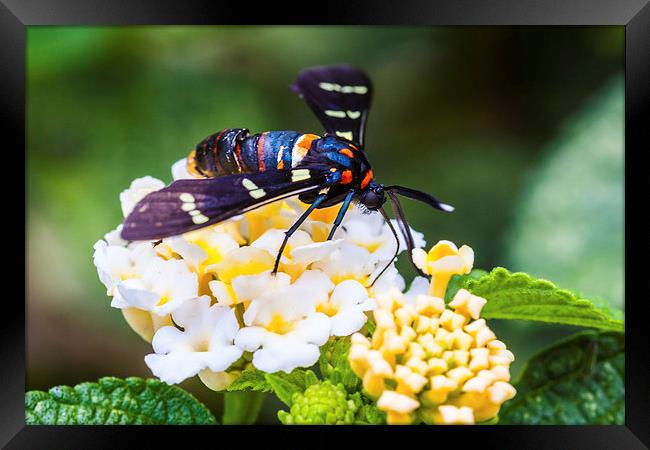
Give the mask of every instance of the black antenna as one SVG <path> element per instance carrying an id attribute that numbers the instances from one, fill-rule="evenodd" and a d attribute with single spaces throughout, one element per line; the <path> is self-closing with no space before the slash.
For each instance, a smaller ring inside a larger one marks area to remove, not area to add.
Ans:
<path id="1" fill-rule="evenodd" d="M 420 201 L 429 205 L 439 210 L 446 212 L 450 212 L 454 211 L 454 207 L 445 203 L 441 202 L 432 196 L 430 194 L 413 189 L 397 185 L 393 185 L 385 188 L 390 194 L 391 190 L 393 192 L 412 199 Z"/>
<path id="2" fill-rule="evenodd" d="M 380 206 L 379 210 L 387 223 L 395 238 L 396 242 L 396 250 L 394 255 L 388 263 L 382 270 L 375 278 L 371 284 L 366 287 L 371 288 L 374 284 L 383 274 L 393 262 L 396 259 L 399 252 L 400 242 L 397 233 L 392 224 L 390 219 L 384 209 Z"/>
<path id="3" fill-rule="evenodd" d="M 386 192 L 391 202 L 398 224 L 406 242 L 408 250 L 409 260 L 414 268 L 420 276 L 427 277 L 427 275 L 414 263 L 412 256 L 412 251 L 415 247 L 414 240 L 409 226 L 401 206 L 397 197 L 394 193 L 387 189 Z"/>

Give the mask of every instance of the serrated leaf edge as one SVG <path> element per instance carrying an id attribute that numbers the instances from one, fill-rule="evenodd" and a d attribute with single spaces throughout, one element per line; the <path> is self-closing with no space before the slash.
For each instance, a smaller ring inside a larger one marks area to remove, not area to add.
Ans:
<path id="1" fill-rule="evenodd" d="M 468 280 L 465 288 L 471 292 L 487 299 L 488 303 L 481 314 L 484 319 L 498 319 L 527 320 L 597 328 L 603 330 L 624 332 L 624 321 L 609 317 L 606 310 L 599 308 L 589 300 L 581 297 L 568 290 L 560 288 L 550 281 L 543 279 L 537 279 L 524 272 L 517 272 L 513 273 L 502 267 L 496 267 L 488 274 L 477 280 Z M 501 283 L 507 283 L 507 289 L 498 289 L 499 292 L 510 290 L 519 289 L 524 292 L 528 290 L 537 292 L 542 291 L 547 291 L 561 298 L 563 297 L 567 303 L 579 308 L 584 308 L 597 315 L 601 319 L 575 318 L 570 316 L 556 315 L 555 318 L 563 318 L 563 320 L 552 320 L 547 318 L 517 313 L 517 307 L 513 306 L 511 314 L 503 311 L 494 314 L 489 312 L 489 294 L 497 290 L 489 286 Z M 480 291 L 480 287 L 488 287 L 484 293 Z"/>

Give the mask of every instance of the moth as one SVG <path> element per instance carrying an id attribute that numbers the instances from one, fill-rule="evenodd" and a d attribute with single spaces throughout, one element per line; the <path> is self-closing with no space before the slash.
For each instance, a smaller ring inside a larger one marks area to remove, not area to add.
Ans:
<path id="1" fill-rule="evenodd" d="M 409 258 L 418 272 L 423 275 L 413 262 L 411 252 L 414 247 L 414 240 L 398 199 L 398 195 L 420 201 L 444 212 L 452 212 L 454 208 L 421 191 L 397 185 L 385 186 L 377 182 L 365 151 L 365 129 L 373 92 L 371 81 L 365 73 L 348 65 L 310 67 L 301 71 L 290 88 L 304 100 L 318 118 L 324 129 L 323 135 L 287 131 L 268 131 L 251 135 L 247 128 L 228 128 L 212 134 L 197 144 L 187 157 L 187 170 L 197 178 L 178 180 L 160 190 L 149 194 L 142 199 L 124 221 L 121 235 L 124 240 L 156 240 L 208 226 L 284 198 L 296 195 L 309 206 L 287 231 L 276 258 L 273 273 L 277 272 L 281 256 L 288 240 L 314 209 L 342 204 L 329 234 L 330 240 L 343 220 L 351 202 L 356 202 L 370 212 L 378 211 L 383 215 L 397 242 L 396 257 L 399 251 L 398 236 L 383 206 L 389 199 L 408 250 Z M 392 260 L 375 279 L 387 269 Z"/>

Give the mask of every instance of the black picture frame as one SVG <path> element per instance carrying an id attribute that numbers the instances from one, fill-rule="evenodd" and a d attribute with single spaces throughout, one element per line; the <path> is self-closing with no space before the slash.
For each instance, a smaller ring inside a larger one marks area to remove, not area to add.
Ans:
<path id="1" fill-rule="evenodd" d="M 632 295 L 643 265 L 635 262 L 636 253 L 644 250 L 642 241 L 636 240 L 633 225 L 644 222 L 631 220 L 631 215 L 645 205 L 646 199 L 639 180 L 644 175 L 643 152 L 649 148 L 650 98 L 650 7 L 647 0 L 489 0 L 421 1 L 407 0 L 382 4 L 371 0 L 355 1 L 330 0 L 325 3 L 297 8 L 281 8 L 277 2 L 257 3 L 162 0 L 155 1 L 45 0 L 0 0 L 0 67 L 2 118 L 8 131 L 3 137 L 13 139 L 5 151 L 25 163 L 18 150 L 25 147 L 25 69 L 26 27 L 32 25 L 241 24 L 261 23 L 400 25 L 432 26 L 447 25 L 479 26 L 502 25 L 609 25 L 625 27 L 625 233 L 630 245 L 625 247 L 626 267 L 626 383 L 625 426 L 591 426 L 403 427 L 377 427 L 373 434 L 380 437 L 397 437 L 408 431 L 410 439 L 421 438 L 437 444 L 442 437 L 465 443 L 489 443 L 496 448 L 568 448 L 572 449 L 617 448 L 621 449 L 644 448 L 650 444 L 650 355 L 643 308 L 647 301 L 643 295 Z M 223 438 L 224 429 L 185 427 L 142 427 L 24 426 L 25 358 L 24 306 L 14 300 L 17 312 L 3 322 L 0 352 L 0 388 L 2 403 L 0 410 L 0 444 L 12 448 L 100 448 L 131 447 L 135 434 L 150 444 L 163 439 L 168 443 L 171 435 L 197 440 Z M 256 436 L 273 435 L 286 439 L 287 433 L 305 433 L 280 427 L 257 427 Z M 5 185 L 5 194 L 13 215 L 20 210 L 18 196 L 11 185 Z M 328 429 L 324 438 L 333 442 L 339 439 L 331 433 L 349 434 L 351 429 Z M 293 441 L 292 447 L 309 445 L 317 436 L 308 432 L 306 441 Z M 241 440 L 248 439 L 234 426 L 229 432 L 240 433 Z"/>

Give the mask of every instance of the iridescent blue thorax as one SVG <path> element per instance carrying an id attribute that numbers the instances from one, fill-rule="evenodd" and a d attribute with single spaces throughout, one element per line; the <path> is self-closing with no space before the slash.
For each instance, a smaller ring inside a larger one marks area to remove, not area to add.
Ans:
<path id="1" fill-rule="evenodd" d="M 340 179 L 343 184 L 349 184 L 356 180 L 360 185 L 368 172 L 372 170 L 363 150 L 358 146 L 348 141 L 335 136 L 327 135 L 313 142 L 309 151 L 301 163 L 301 165 L 312 164 L 318 163 L 330 166 L 339 173 Z"/>
<path id="2" fill-rule="evenodd" d="M 325 206 L 338 203 L 352 188 L 362 192 L 373 180 L 374 176 L 369 163 L 363 150 L 357 145 L 345 139 L 331 135 L 327 135 L 319 139 L 313 141 L 307 154 L 297 167 L 324 166 L 329 168 L 328 181 L 329 188 L 328 199 L 322 204 Z M 318 193 L 310 193 L 301 197 L 302 201 L 310 202 Z"/>

